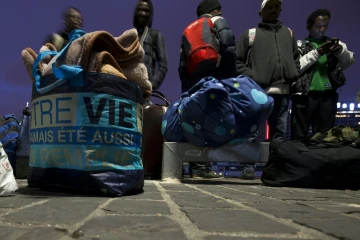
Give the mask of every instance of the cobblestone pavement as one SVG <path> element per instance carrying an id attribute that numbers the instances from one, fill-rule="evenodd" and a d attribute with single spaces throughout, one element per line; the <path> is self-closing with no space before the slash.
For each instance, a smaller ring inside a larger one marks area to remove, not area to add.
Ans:
<path id="1" fill-rule="evenodd" d="M 18 180 L 20 189 L 15 196 L 0 198 L 0 240 L 27 239 L 45 240 L 54 239 L 84 239 L 88 240 L 103 239 L 194 239 L 217 240 L 248 239 L 253 240 L 276 239 L 359 239 L 360 211 L 360 191 L 347 191 L 277 188 L 264 187 L 258 180 L 250 181 L 243 181 L 235 179 L 224 179 L 222 180 L 189 180 L 179 184 L 164 183 L 156 181 L 146 181 L 145 192 L 139 195 L 116 198 L 107 198 L 83 196 L 78 196 L 70 194 L 47 192 L 41 190 L 26 188 L 26 180 Z"/>

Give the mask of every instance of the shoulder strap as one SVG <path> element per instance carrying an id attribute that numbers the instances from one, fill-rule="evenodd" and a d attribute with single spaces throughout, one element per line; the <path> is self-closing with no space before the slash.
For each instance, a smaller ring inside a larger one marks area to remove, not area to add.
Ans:
<path id="1" fill-rule="evenodd" d="M 249 47 L 250 47 L 252 46 L 255 39 L 256 33 L 256 28 L 251 28 L 253 29 L 249 29 L 249 34 L 248 32 L 249 40 Z"/>
<path id="2" fill-rule="evenodd" d="M 222 19 L 223 17 L 217 15 L 215 16 L 214 16 L 210 18 L 213 23 L 215 23 L 218 19 Z"/>
<path id="3" fill-rule="evenodd" d="M 148 33 L 149 29 L 148 27 L 145 27 L 144 31 L 140 39 L 140 44 L 143 48 L 144 41 Z"/>
<path id="4" fill-rule="evenodd" d="M 248 30 L 248 39 L 249 37 L 248 50 L 245 64 L 246 66 L 248 65 L 250 56 L 251 48 L 254 42 L 256 34 L 256 28 L 252 28 Z"/>
<path id="5" fill-rule="evenodd" d="M 293 33 L 292 29 L 288 27 L 289 31 L 290 31 L 291 37 L 293 37 Z"/>
<path id="6" fill-rule="evenodd" d="M 158 31 L 154 30 L 155 29 L 150 29 L 150 34 L 152 43 L 153 53 L 153 58 L 156 59 L 156 51 L 157 47 L 158 33 L 159 35 Z"/>

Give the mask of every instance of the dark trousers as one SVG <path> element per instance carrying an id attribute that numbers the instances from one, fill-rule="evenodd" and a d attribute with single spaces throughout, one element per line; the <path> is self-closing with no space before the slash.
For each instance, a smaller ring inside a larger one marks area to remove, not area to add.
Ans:
<path id="1" fill-rule="evenodd" d="M 269 94 L 274 100 L 274 105 L 273 110 L 271 114 L 268 119 L 269 131 L 269 136 L 270 140 L 277 138 L 285 138 L 287 130 L 288 122 L 289 97 L 289 95 L 281 94 Z"/>
<path id="2" fill-rule="evenodd" d="M 321 132 L 319 133 L 324 133 L 329 130 L 334 126 L 337 110 L 338 94 L 335 92 L 329 92 L 325 93 L 310 93 L 306 96 L 307 95 L 296 95 L 292 96 L 292 105 L 291 124 L 292 140 L 298 140 L 307 138 L 309 127 L 312 126 L 314 133 Z"/>

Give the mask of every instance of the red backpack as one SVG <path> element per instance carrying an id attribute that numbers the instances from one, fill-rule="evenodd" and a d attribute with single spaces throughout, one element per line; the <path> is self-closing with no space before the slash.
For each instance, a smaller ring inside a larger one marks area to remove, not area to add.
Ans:
<path id="1" fill-rule="evenodd" d="M 200 75 L 205 77 L 207 73 L 211 72 L 214 68 L 218 67 L 220 63 L 221 57 L 219 53 L 219 43 L 216 30 L 214 27 L 214 22 L 218 19 L 222 17 L 216 16 L 210 18 L 205 16 L 193 22 L 187 26 L 183 33 L 182 39 L 183 43 L 183 47 L 182 51 L 185 51 L 188 72 L 192 75 Z"/>

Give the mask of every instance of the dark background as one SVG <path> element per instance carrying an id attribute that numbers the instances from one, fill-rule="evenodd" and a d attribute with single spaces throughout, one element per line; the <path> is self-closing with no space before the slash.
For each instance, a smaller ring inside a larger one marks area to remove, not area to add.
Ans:
<path id="1" fill-rule="evenodd" d="M 133 0 L 103 0 L 99 1 L 77 0 L 61 0 L 57 1 L 35 0 L 30 1 L 20 0 L 2 1 L 0 19 L 2 32 L 1 37 L 1 46 L 2 56 L 0 62 L 0 114 L 14 113 L 20 117 L 22 108 L 31 100 L 31 83 L 21 59 L 21 51 L 28 46 L 38 52 L 45 37 L 49 33 L 56 32 L 62 27 L 61 14 L 64 8 L 68 6 L 75 6 L 81 10 L 84 18 L 84 31 L 89 32 L 99 30 L 105 30 L 116 36 L 120 35 L 126 30 L 132 27 L 134 8 L 137 1 Z M 338 37 L 341 41 L 345 42 L 350 50 L 356 53 L 360 51 L 359 23 L 358 0 L 304 0 L 300 1 L 291 0 L 283 2 L 282 12 L 280 18 L 285 24 L 294 30 L 297 39 L 302 39 L 307 36 L 306 19 L 311 12 L 318 8 L 327 8 L 333 13 L 327 35 L 331 37 Z M 177 70 L 179 61 L 180 39 L 182 32 L 189 23 L 196 19 L 196 8 L 200 0 L 154 0 L 155 12 L 153 27 L 162 31 L 165 35 L 169 62 L 169 70 L 167 76 L 160 89 L 171 102 L 180 96 L 180 83 Z M 228 23 L 235 33 L 236 39 L 244 31 L 257 25 L 260 20 L 258 14 L 262 0 L 220 0 L 222 4 L 222 12 Z M 345 72 L 349 83 L 340 90 L 340 100 L 353 101 L 360 85 L 358 81 L 359 69 L 358 64 L 356 63 Z"/>

